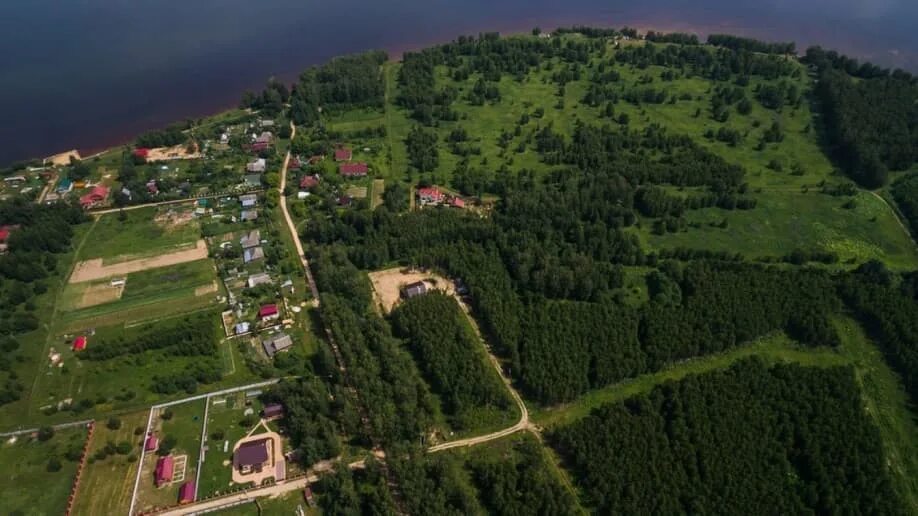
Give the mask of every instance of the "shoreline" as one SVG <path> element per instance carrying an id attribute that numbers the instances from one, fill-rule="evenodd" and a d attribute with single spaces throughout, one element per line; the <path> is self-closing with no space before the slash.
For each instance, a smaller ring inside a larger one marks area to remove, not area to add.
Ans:
<path id="1" fill-rule="evenodd" d="M 601 28 L 618 28 L 629 26 L 643 33 L 651 30 L 659 32 L 683 32 L 697 35 L 703 40 L 711 33 L 724 33 L 770 41 L 795 41 L 799 55 L 808 45 L 819 44 L 811 40 L 819 37 L 810 35 L 805 38 L 781 38 L 777 34 L 784 31 L 770 28 L 737 25 L 736 21 L 724 20 L 716 22 L 694 24 L 681 20 L 662 20 L 650 21 L 645 17 L 633 17 L 629 23 L 600 23 L 602 18 L 615 17 L 616 13 L 611 11 L 595 17 L 594 23 L 583 23 L 580 19 L 556 20 L 550 24 L 541 24 L 534 18 L 522 18 L 510 23 L 479 24 L 476 31 L 460 30 L 447 37 L 437 36 L 419 39 L 406 43 L 396 43 L 380 46 L 389 56 L 389 62 L 399 62 L 406 53 L 453 41 L 461 35 L 475 35 L 487 32 L 498 32 L 502 35 L 526 35 L 533 27 L 540 26 L 544 32 L 552 32 L 558 28 L 579 25 Z M 46 149 L 41 156 L 16 159 L 0 164 L 1 168 L 8 168 L 18 163 L 43 159 L 60 152 L 59 148 L 77 149 L 87 159 L 128 144 L 144 132 L 161 128 L 181 120 L 207 118 L 235 108 L 238 101 L 249 87 L 236 91 L 226 90 L 216 96 L 226 98 L 196 109 L 194 105 L 175 105 L 173 109 L 166 109 L 168 116 L 156 116 L 156 110 L 138 118 L 147 118 L 148 122 L 137 121 L 125 123 L 122 128 L 113 130 L 107 135 L 99 135 L 92 144 L 85 145 L 63 143 L 56 149 Z M 273 76 L 288 84 L 292 84 L 303 70 L 328 60 L 320 60 Z M 872 56 L 860 51 L 845 50 L 824 42 L 825 48 L 832 48 L 856 58 L 866 60 Z M 270 76 L 257 79 L 252 77 L 252 84 L 263 84 Z M 372 50 L 379 47 L 370 47 L 343 54 Z M 161 123 L 161 118 L 169 118 Z"/>

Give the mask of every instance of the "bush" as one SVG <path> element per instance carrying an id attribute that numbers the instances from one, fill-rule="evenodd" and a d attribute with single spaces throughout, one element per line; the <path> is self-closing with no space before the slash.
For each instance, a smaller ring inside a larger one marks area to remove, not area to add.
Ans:
<path id="1" fill-rule="evenodd" d="M 113 430 L 117 430 L 121 428 L 122 424 L 121 420 L 115 417 L 110 417 L 106 425 L 108 429 Z"/>
<path id="2" fill-rule="evenodd" d="M 53 437 L 55 432 L 53 428 L 49 426 L 45 426 L 40 428 L 37 435 L 38 440 L 43 442 L 49 440 Z"/>
<path id="3" fill-rule="evenodd" d="M 160 415 L 161 419 L 166 420 L 171 420 L 173 416 L 173 411 L 172 413 L 171 409 L 167 408 Z"/>
<path id="4" fill-rule="evenodd" d="M 56 472 L 61 470 L 62 466 L 60 461 L 57 457 L 53 457 L 49 460 L 46 468 L 48 472 Z"/>

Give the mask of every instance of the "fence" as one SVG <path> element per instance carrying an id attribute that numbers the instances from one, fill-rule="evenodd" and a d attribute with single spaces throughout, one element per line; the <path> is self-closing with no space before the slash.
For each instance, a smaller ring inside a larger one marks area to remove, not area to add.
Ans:
<path id="1" fill-rule="evenodd" d="M 89 454 L 89 450 L 94 431 L 94 421 L 87 422 L 88 433 L 78 465 L 74 481 L 68 500 L 65 516 L 69 516 L 72 512 L 80 485 L 81 478 L 84 467 Z"/>

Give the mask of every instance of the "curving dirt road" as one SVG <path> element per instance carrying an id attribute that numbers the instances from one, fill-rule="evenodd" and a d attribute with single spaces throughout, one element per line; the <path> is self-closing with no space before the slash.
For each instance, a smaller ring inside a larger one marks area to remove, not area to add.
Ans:
<path id="1" fill-rule="evenodd" d="M 460 447 L 469 447 L 505 437 L 520 431 L 530 431 L 537 433 L 536 429 L 531 425 L 527 408 L 520 395 L 513 387 L 510 379 L 506 377 L 499 361 L 491 352 L 489 347 L 484 342 L 480 329 L 475 320 L 471 315 L 468 307 L 457 296 L 456 299 L 466 316 L 483 346 L 490 360 L 518 407 L 521 415 L 519 420 L 515 425 L 489 434 L 448 442 L 433 446 L 428 449 L 429 454 Z"/>
<path id="2" fill-rule="evenodd" d="M 297 250 L 298 257 L 305 270 L 307 282 L 313 299 L 313 303 L 318 307 L 319 298 L 318 291 L 305 255 L 296 227 L 291 218 L 287 206 L 287 200 L 284 191 L 286 186 L 286 182 L 288 167 L 292 152 L 288 150 L 281 169 L 279 188 L 281 209 L 292 238 L 294 244 Z M 296 135 L 296 126 L 292 121 L 290 122 L 291 132 L 290 141 L 292 142 Z"/>

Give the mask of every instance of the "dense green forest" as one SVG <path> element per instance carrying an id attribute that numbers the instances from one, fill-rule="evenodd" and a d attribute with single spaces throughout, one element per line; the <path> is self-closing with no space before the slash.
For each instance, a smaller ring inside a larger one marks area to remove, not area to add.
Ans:
<path id="1" fill-rule="evenodd" d="M 500 380 L 482 352 L 482 348 L 456 302 L 451 296 L 438 291 L 411 299 L 399 306 L 392 316 L 395 334 L 406 341 L 433 390 L 441 398 L 443 411 L 449 418 L 451 425 L 460 430 L 472 427 L 477 409 L 490 408 L 502 411 L 508 411 L 513 404 Z"/>
<path id="2" fill-rule="evenodd" d="M 698 513 L 729 514 L 743 513 L 898 514 L 904 510 L 890 483 L 878 432 L 864 412 L 853 371 L 846 368 L 819 369 L 790 365 L 768 367 L 758 360 L 741 361 L 727 370 L 692 377 L 659 386 L 648 395 L 601 407 L 584 419 L 554 432 L 550 438 L 574 473 L 586 496 L 586 502 L 599 513 Z"/>

